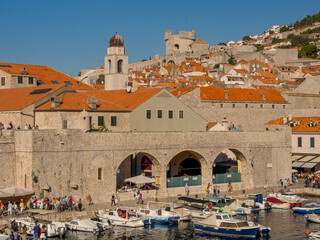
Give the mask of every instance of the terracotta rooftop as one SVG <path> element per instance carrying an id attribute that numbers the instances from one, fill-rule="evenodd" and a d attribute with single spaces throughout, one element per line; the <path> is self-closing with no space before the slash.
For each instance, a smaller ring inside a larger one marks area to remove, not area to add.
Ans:
<path id="1" fill-rule="evenodd" d="M 129 93 L 124 90 L 98 91 L 93 91 L 73 93 L 65 93 L 61 95 L 62 103 L 56 110 L 74 110 L 79 111 L 86 110 L 90 110 L 87 103 L 87 98 L 93 97 L 98 99 L 98 104 L 97 111 L 131 111 L 161 91 L 163 89 L 157 88 L 140 88 L 139 90 L 133 93 Z M 51 106 L 50 101 L 36 109 L 39 110 L 50 110 Z"/>
<path id="2" fill-rule="evenodd" d="M 320 132 L 320 117 L 294 117 L 293 116 L 292 121 L 286 121 L 285 124 L 283 118 L 281 118 L 274 120 L 268 122 L 267 125 L 285 125 L 290 126 L 291 124 L 292 132 Z M 312 121 L 312 125 L 310 124 Z"/>
<path id="3" fill-rule="evenodd" d="M 7 73 L 14 75 L 22 75 L 22 68 L 26 68 L 27 74 L 24 75 L 37 76 L 37 80 L 43 82 L 40 84 L 51 85 L 67 85 L 75 90 L 95 90 L 94 88 L 69 76 L 65 74 L 51 68 L 47 66 L 39 65 L 22 64 L 10 63 L 0 63 L 0 70 L 4 71 Z"/>
<path id="4" fill-rule="evenodd" d="M 189 92 L 190 92 L 196 88 L 198 87 L 188 87 L 186 88 L 180 88 L 175 90 L 171 92 L 174 96 L 179 97 Z"/>
<path id="5" fill-rule="evenodd" d="M 257 102 L 278 102 L 287 103 L 287 102 L 281 95 L 278 91 L 274 90 L 251 89 L 231 88 L 212 88 L 206 87 L 208 88 L 200 88 L 200 96 L 201 100 L 213 100 L 236 101 L 243 101 L 248 102 L 246 101 Z M 228 91 L 228 98 L 225 98 L 225 92 Z M 262 96 L 264 92 L 265 94 L 265 101 Z"/>
<path id="6" fill-rule="evenodd" d="M 217 124 L 219 122 L 208 122 L 207 125 L 207 129 L 209 130 Z"/>
<path id="7" fill-rule="evenodd" d="M 22 88 L 1 89 L 0 92 L 0 111 L 11 111 L 20 110 L 34 103 L 44 97 L 50 94 L 63 87 L 65 86 L 61 85 L 44 85 L 42 86 Z"/>
<path id="8" fill-rule="evenodd" d="M 198 39 L 191 44 L 208 44 L 208 43 L 200 39 Z"/>

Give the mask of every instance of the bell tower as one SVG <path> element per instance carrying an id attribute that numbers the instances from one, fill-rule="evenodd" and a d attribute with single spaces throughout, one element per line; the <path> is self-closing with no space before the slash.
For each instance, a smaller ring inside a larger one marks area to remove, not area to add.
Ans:
<path id="1" fill-rule="evenodd" d="M 115 90 L 126 89 L 128 80 L 128 57 L 125 53 L 124 41 L 122 37 L 116 33 L 116 34 L 111 37 L 109 41 L 109 45 L 107 50 L 107 54 L 105 57 L 105 90 Z"/>

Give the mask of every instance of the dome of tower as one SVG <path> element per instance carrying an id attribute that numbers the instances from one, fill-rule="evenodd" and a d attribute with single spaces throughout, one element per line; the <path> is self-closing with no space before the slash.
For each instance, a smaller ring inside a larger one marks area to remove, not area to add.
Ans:
<path id="1" fill-rule="evenodd" d="M 116 34 L 111 37 L 109 41 L 109 47 L 124 47 L 124 41 L 122 37 L 116 33 Z"/>

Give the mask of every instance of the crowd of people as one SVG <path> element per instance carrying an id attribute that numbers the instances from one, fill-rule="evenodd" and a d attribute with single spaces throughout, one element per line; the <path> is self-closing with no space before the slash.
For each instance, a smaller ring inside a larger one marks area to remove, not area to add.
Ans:
<path id="1" fill-rule="evenodd" d="M 26 240 L 27 238 L 27 233 L 28 229 L 27 229 L 26 225 L 22 225 L 21 223 L 18 224 L 14 219 L 11 223 L 10 221 L 10 227 L 7 223 L 4 227 L 5 228 L 0 229 L 0 233 L 6 235 L 10 236 L 10 239 L 17 240 Z M 35 223 L 35 225 L 33 228 L 34 233 L 33 238 L 35 240 L 39 239 L 44 240 L 48 239 L 47 238 L 47 230 L 45 225 L 42 225 L 42 227 L 37 223 Z"/>
<path id="2" fill-rule="evenodd" d="M 308 173 L 304 174 L 305 187 L 307 187 L 320 188 L 320 173 L 318 172 L 314 173 Z"/>
<path id="3" fill-rule="evenodd" d="M 33 126 L 26 124 L 25 124 L 24 128 L 21 128 L 21 126 L 17 126 L 17 127 L 14 125 L 13 124 L 11 120 L 7 127 L 5 127 L 5 126 L 1 121 L 0 124 L 0 129 L 1 131 L 6 129 L 9 130 L 22 130 L 20 129 L 29 130 L 38 130 L 39 128 L 39 126 L 37 125 Z"/>
<path id="4" fill-rule="evenodd" d="M 212 184 L 210 183 L 209 182 L 205 190 L 205 196 L 208 197 L 218 197 L 220 195 L 220 191 L 219 186 L 210 185 Z M 230 185 L 231 187 L 231 183 L 230 181 Z M 232 186 L 231 189 L 232 191 Z M 230 187 L 229 188 L 230 190 Z"/>

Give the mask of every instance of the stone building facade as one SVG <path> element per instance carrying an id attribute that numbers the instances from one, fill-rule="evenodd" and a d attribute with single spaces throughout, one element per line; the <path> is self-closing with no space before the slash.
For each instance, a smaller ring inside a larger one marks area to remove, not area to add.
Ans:
<path id="1" fill-rule="evenodd" d="M 89 193 L 96 202 L 108 200 L 116 190 L 118 181 L 129 176 L 127 171 L 118 170 L 123 161 L 133 154 L 136 155 L 140 153 L 150 156 L 154 169 L 152 175 L 160 180 L 159 191 L 160 196 L 176 195 L 183 188 L 167 188 L 167 166 L 177 155 L 182 158 L 193 155 L 200 162 L 202 182 L 199 186 L 190 187 L 191 193 L 202 193 L 206 185 L 212 181 L 212 174 L 213 164 L 217 156 L 226 149 L 232 150 L 241 163 L 242 175 L 242 183 L 234 183 L 234 189 L 245 189 L 262 187 L 266 179 L 270 186 L 275 186 L 279 178 L 288 178 L 291 174 L 291 136 L 288 127 L 279 127 L 281 131 L 215 132 L 96 132 L 84 132 L 80 130 L 71 130 L 5 131 L 4 136 L 0 136 L 1 164 L 2 173 L 0 177 L 0 181 L 5 187 L 15 186 L 33 189 L 38 197 L 49 196 L 49 197 L 71 195 L 77 199 L 86 197 Z"/>

